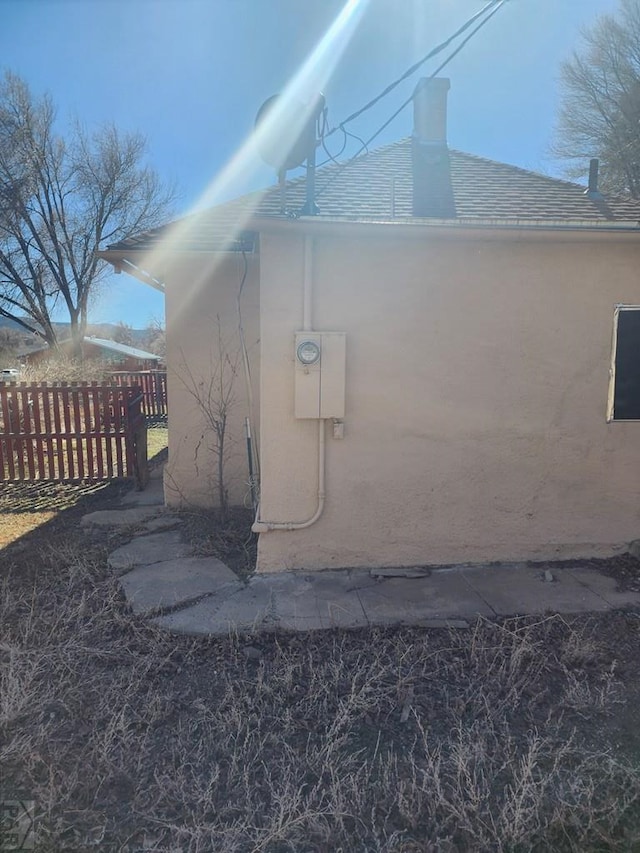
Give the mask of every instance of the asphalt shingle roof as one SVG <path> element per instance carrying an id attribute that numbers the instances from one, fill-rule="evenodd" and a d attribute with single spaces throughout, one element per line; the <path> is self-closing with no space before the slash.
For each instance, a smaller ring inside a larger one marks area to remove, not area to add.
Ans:
<path id="1" fill-rule="evenodd" d="M 640 201 L 625 197 L 591 198 L 583 186 L 470 154 L 450 150 L 451 178 L 457 220 L 496 220 L 526 222 L 574 222 L 595 223 L 640 221 Z M 316 200 L 320 217 L 362 221 L 415 220 L 412 214 L 412 170 L 411 139 L 407 138 L 362 155 L 347 165 L 331 163 L 316 171 Z M 108 248 L 116 250 L 148 250 L 162 244 L 179 228 L 180 238 L 176 247 L 183 251 L 201 251 L 219 249 L 251 249 L 256 235 L 246 227 L 250 218 L 270 218 L 281 219 L 298 215 L 305 201 L 305 178 L 287 181 L 284 212 L 279 186 L 271 187 L 124 240 Z"/>

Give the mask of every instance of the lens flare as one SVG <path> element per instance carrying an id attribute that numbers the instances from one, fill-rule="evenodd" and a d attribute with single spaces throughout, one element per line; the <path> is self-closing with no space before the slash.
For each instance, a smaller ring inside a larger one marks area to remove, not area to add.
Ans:
<path id="1" fill-rule="evenodd" d="M 257 153 L 258 148 L 276 150 L 281 147 L 284 155 L 295 142 L 316 108 L 317 96 L 326 86 L 357 28 L 370 0 L 348 0 L 307 59 L 288 84 L 257 129 L 248 136 L 234 155 L 218 174 L 186 215 L 171 228 L 167 239 L 145 256 L 139 266 L 150 274 L 161 278 L 175 252 L 184 252 L 189 245 L 205 211 L 238 194 L 237 187 L 251 181 L 263 167 Z M 220 234 L 220 242 L 233 243 L 262 197 L 262 192 L 256 192 L 252 203 L 243 208 L 241 216 L 225 233 Z M 218 262 L 214 260 L 202 274 L 202 284 L 211 279 Z"/>

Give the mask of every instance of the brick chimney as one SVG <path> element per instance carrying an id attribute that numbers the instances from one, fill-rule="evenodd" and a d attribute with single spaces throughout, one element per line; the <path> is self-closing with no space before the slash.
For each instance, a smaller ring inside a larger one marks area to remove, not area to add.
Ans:
<path id="1" fill-rule="evenodd" d="M 413 215 L 419 217 L 446 218 L 455 218 L 456 212 L 451 180 L 449 153 L 446 139 L 447 117 L 447 93 L 450 87 L 450 81 L 446 78 L 423 78 L 418 82 L 413 96 L 414 110 L 414 128 L 412 138 L 413 202 Z"/>

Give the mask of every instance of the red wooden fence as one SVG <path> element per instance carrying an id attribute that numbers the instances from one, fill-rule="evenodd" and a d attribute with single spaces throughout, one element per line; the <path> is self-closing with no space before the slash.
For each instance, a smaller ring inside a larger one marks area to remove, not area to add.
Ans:
<path id="1" fill-rule="evenodd" d="M 142 393 L 138 387 L 126 388 L 111 384 L 86 383 L 50 385 L 46 383 L 32 384 L 0 383 L 0 481 L 50 480 L 57 481 L 103 480 L 119 477 L 135 477 L 139 487 L 144 487 L 148 478 L 146 460 L 146 425 L 142 407 Z"/>
<path id="2" fill-rule="evenodd" d="M 136 386 L 140 388 L 143 395 L 143 411 L 148 420 L 167 418 L 167 371 L 152 371 L 130 372 L 119 371 L 112 374 L 115 383 L 120 386 Z"/>

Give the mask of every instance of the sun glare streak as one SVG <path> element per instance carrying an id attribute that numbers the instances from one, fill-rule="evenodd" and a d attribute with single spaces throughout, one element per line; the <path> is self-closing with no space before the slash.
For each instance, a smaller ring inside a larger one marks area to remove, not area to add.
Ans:
<path id="1" fill-rule="evenodd" d="M 163 272 L 173 252 L 188 244 L 190 235 L 200 219 L 198 212 L 214 206 L 223 200 L 238 194 L 237 189 L 241 181 L 245 186 L 248 178 L 254 177 L 263 166 L 257 153 L 258 146 L 283 151 L 284 156 L 292 146 L 314 110 L 316 96 L 325 88 L 354 33 L 370 0 L 348 0 L 312 52 L 287 85 L 276 103 L 261 122 L 258 130 L 249 134 L 239 149 L 211 183 L 183 219 L 173 227 L 169 239 L 146 255 L 141 265 L 152 274 L 164 278 Z M 253 209 L 247 209 L 241 221 L 237 221 L 223 238 L 229 242 L 235 238 L 251 215 Z M 216 268 L 208 265 L 207 279 Z M 256 193 L 256 205 L 262 196 Z"/>

